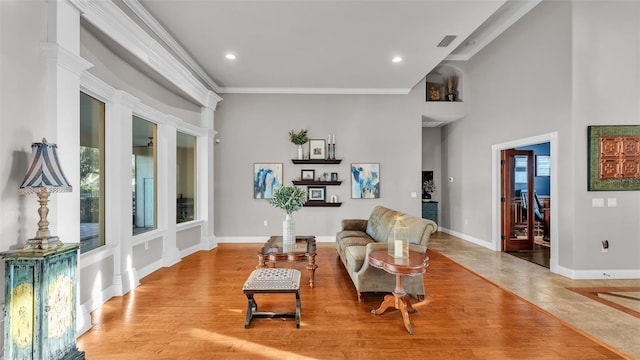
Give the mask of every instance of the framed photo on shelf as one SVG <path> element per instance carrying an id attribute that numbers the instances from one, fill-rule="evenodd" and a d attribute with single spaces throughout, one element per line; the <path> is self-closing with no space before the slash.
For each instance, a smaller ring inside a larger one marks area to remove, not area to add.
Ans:
<path id="1" fill-rule="evenodd" d="M 445 101 L 445 87 L 443 83 L 438 83 L 426 82 L 426 101 Z"/>
<path id="2" fill-rule="evenodd" d="M 301 180 L 305 180 L 312 181 L 315 179 L 315 170 L 311 169 L 305 169 L 301 170 Z"/>
<path id="3" fill-rule="evenodd" d="M 326 187 L 320 186 L 308 186 L 307 189 L 308 197 L 308 201 L 326 201 Z"/>
<path id="4" fill-rule="evenodd" d="M 255 163 L 254 166 L 253 176 L 254 194 L 254 199 L 272 199 L 275 191 L 282 186 L 283 172 L 283 163 Z"/>
<path id="5" fill-rule="evenodd" d="M 311 139 L 310 141 L 309 139 L 310 153 L 310 159 L 326 159 L 326 140 L 322 139 Z"/>

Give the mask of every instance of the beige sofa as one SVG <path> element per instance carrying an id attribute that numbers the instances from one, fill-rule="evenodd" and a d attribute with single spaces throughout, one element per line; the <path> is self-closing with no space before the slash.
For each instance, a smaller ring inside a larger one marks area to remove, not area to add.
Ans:
<path id="1" fill-rule="evenodd" d="M 387 250 L 387 239 L 394 223 L 396 215 L 402 215 L 404 222 L 409 229 L 409 238 L 411 250 L 418 251 L 425 253 L 430 236 L 437 230 L 437 224 L 430 220 L 419 218 L 377 205 L 373 210 L 368 220 L 360 219 L 346 219 L 342 221 L 342 230 L 336 234 L 336 248 L 340 258 L 355 286 L 359 301 L 362 301 L 363 292 L 382 292 L 391 293 L 395 287 L 395 276 L 384 271 L 369 265 L 368 256 L 373 250 Z M 425 294 L 422 276 L 408 276 L 403 279 L 404 288 L 407 293 L 416 298 L 423 299 Z"/>

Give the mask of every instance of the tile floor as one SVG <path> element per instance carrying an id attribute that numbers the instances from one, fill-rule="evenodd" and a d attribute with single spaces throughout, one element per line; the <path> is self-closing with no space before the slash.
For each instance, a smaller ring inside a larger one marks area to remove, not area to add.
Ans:
<path id="1" fill-rule="evenodd" d="M 569 287 L 640 287 L 640 279 L 626 280 L 574 280 L 552 273 L 543 267 L 501 252 L 495 252 L 480 246 L 442 232 L 438 232 L 430 238 L 429 247 L 448 257 L 461 265 L 501 287 L 510 291 L 564 321 L 575 329 L 589 335 L 635 359 L 640 359 L 640 319 L 570 290 Z"/>

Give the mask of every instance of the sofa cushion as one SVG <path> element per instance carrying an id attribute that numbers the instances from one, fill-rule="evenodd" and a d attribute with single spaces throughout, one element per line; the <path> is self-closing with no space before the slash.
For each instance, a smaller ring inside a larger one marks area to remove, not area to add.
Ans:
<path id="1" fill-rule="evenodd" d="M 416 244 L 420 244 L 427 227 L 429 223 L 420 218 L 408 215 L 403 215 L 403 221 L 408 228 L 409 235 L 408 233 L 410 243 Z"/>
<path id="2" fill-rule="evenodd" d="M 367 225 L 366 233 L 377 242 L 386 242 L 392 227 L 395 219 L 395 215 L 399 214 L 398 212 L 381 206 L 376 206 L 370 216 Z"/>
<path id="3" fill-rule="evenodd" d="M 344 252 L 348 248 L 352 246 L 365 246 L 370 243 L 375 241 L 369 237 L 365 234 L 363 232 L 360 236 L 346 237 L 343 238 L 339 241 L 337 243 L 339 247 L 339 251 Z"/>
<path id="4" fill-rule="evenodd" d="M 353 246 L 346 247 L 345 250 L 346 263 L 350 271 L 357 272 L 361 269 L 365 260 L 366 250 L 366 246 L 351 245 Z"/>
<path id="5" fill-rule="evenodd" d="M 344 230 L 337 233 L 337 239 L 340 240 L 350 237 L 360 237 L 369 238 L 369 237 L 364 231 L 350 230 Z"/>

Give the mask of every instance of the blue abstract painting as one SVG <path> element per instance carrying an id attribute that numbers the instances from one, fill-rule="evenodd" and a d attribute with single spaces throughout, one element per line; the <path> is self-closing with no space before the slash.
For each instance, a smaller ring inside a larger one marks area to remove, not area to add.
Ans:
<path id="1" fill-rule="evenodd" d="M 353 163 L 351 166 L 351 190 L 352 198 L 360 199 L 373 198 L 380 198 L 380 180 L 379 163 Z"/>
<path id="2" fill-rule="evenodd" d="M 275 191 L 282 186 L 283 170 L 283 163 L 254 163 L 254 170 L 253 180 L 254 188 L 254 199 L 268 199 L 272 198 Z"/>

